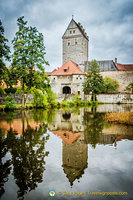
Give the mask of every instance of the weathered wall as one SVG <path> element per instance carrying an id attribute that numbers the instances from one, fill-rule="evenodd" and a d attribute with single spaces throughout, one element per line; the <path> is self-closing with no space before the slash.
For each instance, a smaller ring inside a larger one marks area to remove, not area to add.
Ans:
<path id="1" fill-rule="evenodd" d="M 69 75 L 67 76 L 52 76 L 48 77 L 50 78 L 50 84 L 52 88 L 53 91 L 58 95 L 60 100 L 66 96 L 64 95 L 63 94 L 63 87 L 68 86 L 71 88 L 71 94 L 76 94 L 81 93 L 79 94 L 83 96 L 82 83 L 83 85 L 84 79 L 84 75 L 72 75 L 74 76 Z"/>
<path id="2" fill-rule="evenodd" d="M 107 71 L 109 72 L 105 71 L 107 72 L 100 72 L 104 79 L 106 77 L 111 77 L 112 79 L 116 79 L 119 83 L 120 86 L 119 87 L 118 91 L 120 91 L 120 92 L 125 90 L 126 86 L 131 82 L 133 82 L 133 71 Z"/>
<path id="3" fill-rule="evenodd" d="M 133 94 L 100 94 L 96 96 L 98 97 L 97 98 L 98 102 L 111 103 L 124 103 L 128 104 L 133 103 Z M 88 100 L 86 99 L 91 99 L 91 95 L 85 95 L 85 99 Z"/>
<path id="4" fill-rule="evenodd" d="M 17 104 L 21 104 L 22 102 L 22 94 L 13 94 L 14 99 Z M 6 104 L 5 103 L 5 99 L 7 95 L 0 95 L 0 105 Z M 32 99 L 33 99 L 33 95 L 31 94 L 28 95 L 27 103 L 31 103 Z"/>
<path id="5" fill-rule="evenodd" d="M 101 102 L 109 104 L 115 104 L 119 103 L 128 104 L 133 104 L 133 94 L 99 94 L 98 96 L 97 94 L 97 99 L 100 103 Z M 65 99 L 65 100 L 72 101 L 72 100 L 74 96 L 74 94 L 69 95 L 69 94 L 67 95 L 63 94 L 59 94 L 61 95 L 58 95 L 58 100 L 61 101 Z M 91 100 L 91 95 L 80 95 L 81 99 L 84 100 Z"/>
<path id="6" fill-rule="evenodd" d="M 88 41 L 82 34 L 77 26 L 73 20 L 72 20 L 67 29 L 65 33 L 62 38 L 63 39 L 62 43 L 63 49 L 62 55 L 63 59 L 63 64 L 67 62 L 68 60 L 72 60 L 74 62 L 78 64 L 84 64 L 85 61 L 88 61 Z M 69 42 L 69 46 L 68 44 Z"/>

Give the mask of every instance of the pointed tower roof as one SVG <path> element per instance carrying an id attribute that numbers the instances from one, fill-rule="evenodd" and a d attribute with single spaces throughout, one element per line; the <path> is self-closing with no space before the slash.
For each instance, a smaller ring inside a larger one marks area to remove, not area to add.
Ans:
<path id="1" fill-rule="evenodd" d="M 72 18 L 65 32 L 62 37 L 63 38 L 64 38 L 68 29 L 71 28 L 72 24 L 74 27 L 74 24 L 76 28 L 77 27 L 82 35 L 88 40 L 88 38 L 87 34 L 84 29 L 82 25 L 79 23 L 78 23 Z"/>
<path id="2" fill-rule="evenodd" d="M 83 75 L 86 73 L 82 71 L 81 70 L 73 61 L 70 60 L 67 62 L 63 65 L 62 64 L 62 68 L 61 66 L 58 70 L 52 72 L 50 75 L 75 75 L 73 74 L 77 75 L 75 74 Z"/>

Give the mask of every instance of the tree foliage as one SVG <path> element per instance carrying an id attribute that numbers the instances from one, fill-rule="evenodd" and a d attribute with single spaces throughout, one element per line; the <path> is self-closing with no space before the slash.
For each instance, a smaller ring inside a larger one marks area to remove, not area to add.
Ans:
<path id="1" fill-rule="evenodd" d="M 85 76 L 85 82 L 83 84 L 83 90 L 85 94 L 89 94 L 91 91 L 93 98 L 93 102 L 95 99 L 95 95 L 101 93 L 104 89 L 104 82 L 102 76 L 100 74 L 100 68 L 96 61 L 97 60 L 93 60 L 93 62 L 92 60 L 89 66 L 89 69 L 86 75 Z"/>
<path id="2" fill-rule="evenodd" d="M 24 21 L 24 17 L 21 17 L 17 19 L 18 30 L 12 42 L 13 44 L 14 52 L 12 56 L 12 73 L 15 74 L 15 79 L 20 81 L 22 85 L 23 91 L 23 95 L 22 106 L 25 106 L 26 102 L 24 100 L 24 87 L 27 86 L 29 91 L 31 89 L 30 88 L 34 86 L 35 87 L 41 89 L 45 87 L 49 84 L 49 81 L 44 71 L 44 64 L 48 65 L 48 63 L 45 59 L 44 57 L 46 53 L 45 50 L 44 42 L 42 33 L 39 33 L 36 27 L 28 27 L 27 25 L 27 21 Z M 35 65 L 36 67 L 39 71 L 35 71 Z"/>
<path id="3" fill-rule="evenodd" d="M 109 93 L 117 91 L 117 90 L 119 86 L 119 85 L 118 81 L 109 77 L 105 77 L 104 80 L 105 93 Z"/>
<path id="4" fill-rule="evenodd" d="M 102 132 L 104 125 L 104 114 L 100 113 L 95 113 L 85 112 L 83 118 L 84 129 L 85 137 L 85 143 L 91 144 L 94 149 L 96 146 L 96 144 L 98 144 L 100 140 L 100 136 L 102 133 Z"/>
<path id="5" fill-rule="evenodd" d="M 7 95 L 9 96 L 6 96 L 5 102 L 6 100 L 6 105 L 5 109 L 8 110 L 13 110 L 15 107 L 15 101 L 13 96 L 12 95 L 12 94 Z"/>
<path id="6" fill-rule="evenodd" d="M 2 26 L 2 22 L 0 19 L 0 84 L 3 82 L 1 81 L 7 79 L 8 72 L 8 68 L 7 70 L 5 63 L 5 60 L 9 61 L 10 59 L 10 54 L 9 56 L 10 52 L 10 49 L 8 45 L 7 44 L 8 40 L 5 38 L 4 33 L 4 27 Z"/>

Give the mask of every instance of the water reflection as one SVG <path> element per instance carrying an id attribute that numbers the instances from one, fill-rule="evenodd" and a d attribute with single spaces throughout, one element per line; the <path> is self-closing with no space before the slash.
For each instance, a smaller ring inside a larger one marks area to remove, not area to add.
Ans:
<path id="1" fill-rule="evenodd" d="M 14 119 L 11 124 L 6 124 L 10 126 L 5 126 L 6 122 L 4 121 L 1 122 L 1 126 L 6 135 L 6 138 L 4 142 L 8 149 L 12 157 L 12 159 L 4 164 L 3 168 L 1 168 L 3 174 L 7 176 L 10 172 L 9 167 L 10 162 L 13 166 L 13 175 L 16 183 L 19 189 L 17 192 L 18 199 L 24 199 L 24 195 L 29 191 L 34 190 L 38 185 L 39 182 L 40 184 L 43 180 L 43 173 L 45 169 L 45 163 L 44 159 L 49 153 L 48 151 L 44 151 L 45 147 L 45 143 L 49 140 L 49 136 L 46 132 L 47 130 L 47 126 L 43 123 L 39 123 L 30 119 L 28 115 L 28 112 L 22 112 L 22 114 L 21 119 Z M 6 148 L 3 156 L 4 158 L 6 151 Z M 3 183 L 2 179 L 1 181 L 1 185 Z M 7 166 L 5 169 L 5 165 Z M 4 179 L 7 177 L 3 177 Z M 6 174 L 4 173 L 7 172 Z"/>
<path id="2" fill-rule="evenodd" d="M 100 137 L 100 136 L 102 133 L 102 132 L 104 125 L 104 114 L 100 113 L 98 113 L 92 112 L 92 113 L 85 111 L 83 118 L 84 129 L 85 137 L 85 143 L 90 144 L 95 148 L 97 143 L 99 143 Z"/>
<path id="3" fill-rule="evenodd" d="M 17 199 L 25 199 L 26 194 L 30 196 L 26 199 L 43 199 L 43 196 L 38 196 L 43 193 L 44 189 L 46 194 L 44 199 L 48 199 L 48 191 L 51 189 L 60 190 L 58 184 L 53 184 L 53 180 L 58 183 L 60 180 L 60 187 L 68 183 L 67 189 L 71 189 L 77 186 L 81 192 L 86 185 L 86 181 L 83 184 L 83 180 L 91 180 L 90 186 L 97 190 L 95 182 L 95 174 L 104 173 L 103 171 L 98 171 L 103 169 L 101 158 L 99 158 L 100 153 L 97 153 L 100 145 L 103 155 L 106 151 L 102 148 L 106 145 L 107 146 L 112 145 L 111 149 L 116 149 L 119 142 L 123 140 L 133 140 L 133 127 L 129 126 L 114 124 L 110 124 L 105 121 L 105 112 L 98 112 L 94 109 L 92 110 L 85 108 L 81 109 L 71 110 L 57 110 L 59 111 L 51 110 L 47 111 L 41 110 L 26 111 L 8 115 L 7 113 L 3 115 L 0 120 L 0 193 L 0 197 L 4 197 L 4 192 L 9 193 L 5 189 L 4 185 L 8 182 L 8 178 L 11 173 L 11 168 L 15 183 L 18 187 L 17 195 Z M 110 156 L 110 160 L 115 160 L 115 157 L 111 157 L 112 155 L 108 149 L 108 156 Z M 92 158 L 90 158 L 88 153 L 90 149 L 93 154 Z M 52 168 L 57 174 L 53 179 Z M 54 137 L 53 146 L 51 147 L 50 142 Z M 49 154 L 49 152 L 54 155 L 52 160 Z M 61 162 L 59 165 L 58 157 L 61 156 Z M 65 178 L 64 180 L 60 176 L 62 172 Z M 104 168 L 108 167 L 108 163 L 105 162 Z M 117 158 L 117 163 L 119 166 L 119 155 Z M 117 171 L 112 164 L 112 170 Z M 42 191 L 37 194 L 39 195 L 36 196 L 37 191 Z M 46 160 L 49 156 L 51 160 Z M 54 143 L 57 138 L 57 144 Z M 57 167 L 54 166 L 57 161 Z M 39 184 L 42 183 L 42 189 Z M 105 173 L 108 178 L 106 169 Z M 62 146 L 58 146 L 61 142 Z M 103 188 L 107 190 L 105 185 Z M 34 191 L 34 193 L 30 193 L 30 191 Z M 56 154 L 60 152 L 60 155 Z M 99 167 L 97 164 L 99 161 Z M 90 167 L 94 164 L 94 167 Z M 82 185 L 80 184 L 82 179 Z M 52 178 L 47 178 L 52 176 Z M 100 170 L 100 166 L 102 166 Z"/>
<path id="4" fill-rule="evenodd" d="M 74 181 L 77 179 L 79 180 L 82 176 L 84 173 L 85 168 L 86 170 L 88 163 L 87 165 L 88 155 L 88 148 L 87 144 L 84 144 L 84 134 L 82 134 L 74 143 L 70 144 L 68 144 L 63 141 L 63 148 L 62 152 L 63 156 L 63 164 L 62 166 L 65 174 L 69 181 L 71 186 L 72 186 Z"/>
<path id="5" fill-rule="evenodd" d="M 2 131 L 0 128 L 0 199 L 1 197 L 4 193 L 5 192 L 4 185 L 8 180 L 8 177 L 10 173 L 11 169 L 11 160 L 9 160 L 11 159 L 7 160 L 3 163 L 2 159 L 3 161 L 3 159 L 6 155 L 8 151 L 7 142 L 7 137 L 6 139 L 3 133 L 2 135 Z"/>

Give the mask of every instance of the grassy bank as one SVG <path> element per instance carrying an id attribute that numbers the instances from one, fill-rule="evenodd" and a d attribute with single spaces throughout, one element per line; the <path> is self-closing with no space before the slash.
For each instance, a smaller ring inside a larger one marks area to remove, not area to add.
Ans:
<path id="1" fill-rule="evenodd" d="M 45 109 L 58 108 L 56 109 L 63 108 L 68 108 L 81 106 L 80 107 L 96 106 L 99 104 L 103 104 L 100 102 L 84 101 L 79 101 L 75 102 L 71 101 L 63 101 L 61 102 L 55 102 L 50 104 L 50 103 L 43 106 L 41 106 L 37 107 L 32 104 L 27 104 L 25 108 L 22 107 L 22 104 L 14 104 L 14 108 L 13 110 L 25 109 L 40 108 Z M 0 105 L 0 111 L 2 111 L 6 110 L 6 105 Z"/>
<path id="2" fill-rule="evenodd" d="M 105 118 L 108 122 L 112 122 L 124 124 L 133 125 L 133 112 L 119 112 L 117 113 L 107 113 L 105 117 Z"/>

